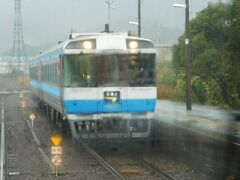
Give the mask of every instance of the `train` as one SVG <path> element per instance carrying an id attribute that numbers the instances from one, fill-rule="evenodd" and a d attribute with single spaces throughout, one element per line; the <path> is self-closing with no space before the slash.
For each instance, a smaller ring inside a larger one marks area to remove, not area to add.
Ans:
<path id="1" fill-rule="evenodd" d="M 156 104 L 156 60 L 157 52 L 152 42 L 148 39 L 132 36 L 127 33 L 110 33 L 103 32 L 99 33 L 72 33 L 66 41 L 60 42 L 56 46 L 37 56 L 30 61 L 29 66 L 29 81 L 32 98 L 38 103 L 41 110 L 43 110 L 57 126 L 65 132 L 70 132 L 74 139 L 81 138 L 134 138 L 149 137 L 151 130 L 151 124 Z"/>

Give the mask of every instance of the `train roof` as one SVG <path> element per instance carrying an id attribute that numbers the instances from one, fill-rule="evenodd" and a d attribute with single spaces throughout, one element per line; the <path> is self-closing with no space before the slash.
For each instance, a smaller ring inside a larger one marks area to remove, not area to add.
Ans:
<path id="1" fill-rule="evenodd" d="M 133 39 L 147 41 L 151 42 L 151 40 L 140 37 L 128 35 L 130 34 L 127 32 L 119 32 L 109 33 L 104 32 L 100 33 L 71 33 L 68 40 L 61 42 L 55 46 L 38 55 L 31 60 L 37 59 L 42 56 L 46 55 L 54 51 L 58 51 L 56 50 L 62 51 L 66 45 L 73 41 L 88 39 L 92 39 L 100 37 L 109 36 L 116 36 L 128 39 Z"/>

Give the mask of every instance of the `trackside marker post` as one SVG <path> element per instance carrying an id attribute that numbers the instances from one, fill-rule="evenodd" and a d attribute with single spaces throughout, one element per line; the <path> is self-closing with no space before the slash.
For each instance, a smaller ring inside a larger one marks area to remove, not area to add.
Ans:
<path id="1" fill-rule="evenodd" d="M 22 108 L 25 108 L 26 106 L 26 101 L 22 100 L 21 102 L 20 100 L 20 104 Z"/>
<path id="2" fill-rule="evenodd" d="M 56 134 L 56 135 L 51 136 L 51 138 L 50 138 L 53 145 L 56 146 L 60 145 L 62 141 L 62 137 L 60 135 Z"/>
<path id="3" fill-rule="evenodd" d="M 51 160 L 52 162 L 55 166 L 55 176 L 58 176 L 58 167 L 57 169 L 58 166 L 62 161 L 61 157 L 58 155 L 54 155 Z"/>
<path id="4" fill-rule="evenodd" d="M 51 136 L 51 138 L 50 139 L 53 145 L 51 148 L 51 152 L 52 156 L 51 162 L 54 164 L 55 168 L 55 176 L 58 176 L 58 167 L 59 165 L 62 161 L 61 154 L 62 156 L 62 146 L 60 146 L 60 145 L 62 141 L 62 137 L 59 135 L 58 134 Z"/>
<path id="5" fill-rule="evenodd" d="M 32 112 L 29 116 L 29 119 L 31 120 L 31 124 L 33 128 L 33 121 L 34 121 L 36 117 Z"/>
<path id="6" fill-rule="evenodd" d="M 62 147 L 60 146 L 52 146 L 51 149 L 51 154 L 54 155 L 61 155 L 62 153 Z"/>
<path id="7" fill-rule="evenodd" d="M 25 97 L 24 96 L 23 93 L 20 93 L 19 96 L 21 98 Z"/>

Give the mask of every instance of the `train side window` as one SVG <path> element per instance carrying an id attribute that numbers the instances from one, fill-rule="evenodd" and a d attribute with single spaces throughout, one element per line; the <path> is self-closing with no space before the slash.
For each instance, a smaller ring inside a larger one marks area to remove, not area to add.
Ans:
<path id="1" fill-rule="evenodd" d="M 53 69 L 51 64 L 50 67 L 50 83 L 53 83 Z"/>
<path id="2" fill-rule="evenodd" d="M 33 79 L 32 76 L 32 68 L 30 68 L 30 78 Z"/>
<path id="3" fill-rule="evenodd" d="M 47 66 L 45 64 L 45 82 L 47 82 Z"/>
<path id="4" fill-rule="evenodd" d="M 47 66 L 45 66 L 45 82 L 47 82 Z"/>
<path id="5" fill-rule="evenodd" d="M 47 75 L 48 77 L 47 72 L 48 74 L 47 68 L 47 64 L 45 67 L 45 80 L 47 83 Z"/>
<path id="6" fill-rule="evenodd" d="M 54 84 L 56 84 L 56 66 L 55 63 L 53 69 L 54 67 Z"/>
<path id="7" fill-rule="evenodd" d="M 48 65 L 48 74 L 49 72 L 48 78 L 48 82 L 51 83 L 51 65 Z"/>
<path id="8" fill-rule="evenodd" d="M 43 68 L 43 81 L 47 80 L 45 79 L 46 75 L 46 69 L 44 65 Z"/>
<path id="9" fill-rule="evenodd" d="M 41 76 L 43 82 L 44 80 L 44 73 L 45 75 L 44 70 L 44 66 L 42 66 L 42 73 Z"/>
<path id="10" fill-rule="evenodd" d="M 44 81 L 46 81 L 46 66 L 44 64 Z"/>
<path id="11" fill-rule="evenodd" d="M 67 56 L 64 56 L 64 85 L 68 87 L 69 86 L 71 85 L 71 77 L 69 64 L 71 63 L 68 63 L 68 59 Z"/>
<path id="12" fill-rule="evenodd" d="M 52 76 L 51 65 L 49 65 L 49 82 L 51 83 Z"/>
<path id="13" fill-rule="evenodd" d="M 56 82 L 57 86 L 59 83 L 58 70 L 58 64 L 56 64 Z"/>
<path id="14" fill-rule="evenodd" d="M 48 82 L 51 82 L 51 65 L 48 65 Z"/>
<path id="15" fill-rule="evenodd" d="M 56 84 L 55 77 L 56 77 L 55 70 L 55 63 L 53 66 L 53 84 Z"/>
<path id="16" fill-rule="evenodd" d="M 32 68 L 30 68 L 30 77 L 32 80 Z"/>
<path id="17" fill-rule="evenodd" d="M 55 79 L 57 85 L 58 83 L 58 79 L 57 68 L 57 64 L 55 64 Z"/>
<path id="18" fill-rule="evenodd" d="M 50 77 L 51 79 L 51 74 L 49 73 L 51 73 L 50 69 L 50 65 L 48 65 L 48 82 L 51 82 Z"/>
<path id="19" fill-rule="evenodd" d="M 53 63 L 52 66 L 52 83 L 55 84 L 55 69 Z"/>
<path id="20" fill-rule="evenodd" d="M 49 82 L 49 65 L 45 66 L 47 67 L 47 82 Z"/>
<path id="21" fill-rule="evenodd" d="M 37 67 L 33 67 L 32 70 L 31 74 L 32 72 L 32 77 L 35 81 L 36 77 L 35 74 L 36 68 Z"/>
<path id="22" fill-rule="evenodd" d="M 55 78 L 54 73 L 54 65 L 51 66 L 52 74 L 51 72 L 52 75 L 51 80 L 54 85 L 54 76 Z"/>
<path id="23" fill-rule="evenodd" d="M 48 65 L 48 82 L 50 82 L 50 65 Z"/>

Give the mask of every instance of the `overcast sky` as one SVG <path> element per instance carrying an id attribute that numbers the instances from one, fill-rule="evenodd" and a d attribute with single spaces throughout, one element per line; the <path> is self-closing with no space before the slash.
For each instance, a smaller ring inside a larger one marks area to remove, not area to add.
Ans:
<path id="1" fill-rule="evenodd" d="M 98 32 L 102 30 L 104 25 L 107 21 L 107 6 L 104 0 L 22 0 L 22 17 L 25 43 L 36 46 L 45 44 L 49 42 L 60 40 L 67 37 L 71 29 L 74 29 L 80 32 Z M 152 22 L 159 22 L 162 26 L 171 27 L 177 27 L 183 30 L 184 24 L 184 10 L 172 7 L 172 3 L 184 3 L 184 0 L 142 0 L 142 16 L 143 26 Z M 126 31 L 133 28 L 128 22 L 131 21 L 137 21 L 137 0 L 114 0 L 114 8 L 111 12 L 111 26 L 114 31 Z M 13 42 L 14 6 L 14 0 L 1 0 L 0 13 L 0 22 L 1 26 L 0 31 L 0 52 L 10 48 Z M 191 16 L 193 17 L 200 10 L 207 6 L 208 2 L 216 2 L 219 0 L 190 0 L 191 6 Z M 149 27 L 143 27 L 143 35 L 145 30 Z"/>

